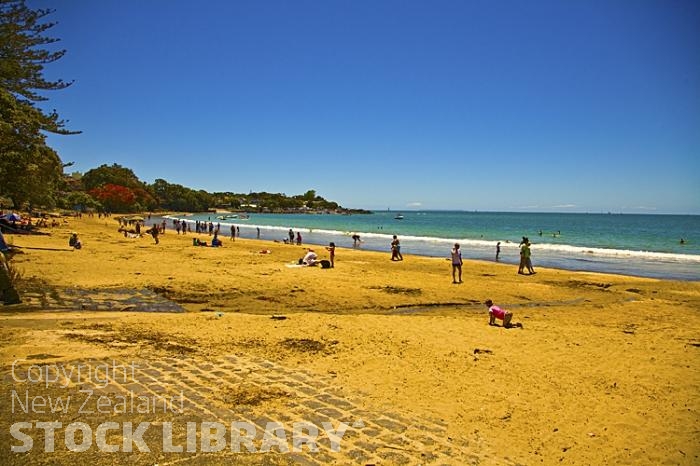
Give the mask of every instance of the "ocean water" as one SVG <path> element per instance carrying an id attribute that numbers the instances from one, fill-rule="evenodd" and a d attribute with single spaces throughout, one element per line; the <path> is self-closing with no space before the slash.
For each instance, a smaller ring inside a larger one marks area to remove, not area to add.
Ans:
<path id="1" fill-rule="evenodd" d="M 396 219 L 398 212 L 378 211 L 366 215 L 290 214 L 251 214 L 248 220 L 216 218 L 218 214 L 206 213 L 178 217 L 191 223 L 196 220 L 220 223 L 223 237 L 229 235 L 231 225 L 239 226 L 242 237 L 255 238 L 260 227 L 261 239 L 282 241 L 290 228 L 301 233 L 305 244 L 326 245 L 332 240 L 338 247 L 353 247 L 351 236 L 355 232 L 363 239 L 359 248 L 389 252 L 392 234 L 399 235 L 403 253 L 447 258 L 453 243 L 460 242 L 463 258 L 495 261 L 496 242 L 501 242 L 500 262 L 517 264 L 519 260 L 518 245 L 524 235 L 532 242 L 532 257 L 535 268 L 539 266 L 681 280 L 700 280 L 700 216 L 686 215 L 583 214 L 471 212 L 457 211 L 406 211 L 401 213 L 403 219 Z"/>

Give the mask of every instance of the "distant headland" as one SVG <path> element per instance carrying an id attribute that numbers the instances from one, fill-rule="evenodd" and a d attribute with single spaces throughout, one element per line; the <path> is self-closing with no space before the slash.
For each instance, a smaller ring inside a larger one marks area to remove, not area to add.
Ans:
<path id="1" fill-rule="evenodd" d="M 44 199 L 42 205 L 32 204 L 24 200 L 6 198 L 5 206 L 24 210 L 56 208 L 82 212 L 130 213 L 152 211 L 203 212 L 294 213 L 338 214 L 343 215 L 373 213 L 369 210 L 344 208 L 336 202 L 327 200 L 311 189 L 303 194 L 289 196 L 283 193 L 253 192 L 244 193 L 226 192 L 209 192 L 171 183 L 163 179 L 157 179 L 150 184 L 140 180 L 132 170 L 115 163 L 111 165 L 104 164 L 84 173 L 76 172 L 64 175 L 62 185 L 51 199 Z"/>

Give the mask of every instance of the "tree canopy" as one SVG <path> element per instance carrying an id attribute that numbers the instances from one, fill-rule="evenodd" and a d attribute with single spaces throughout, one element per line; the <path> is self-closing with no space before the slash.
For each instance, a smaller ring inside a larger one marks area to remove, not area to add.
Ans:
<path id="1" fill-rule="evenodd" d="M 151 184 L 141 181 L 132 170 L 115 163 L 111 165 L 104 164 L 83 174 L 77 173 L 65 175 L 67 191 L 61 199 L 60 205 L 65 208 L 82 210 L 86 208 L 101 210 L 114 213 L 125 213 L 156 210 L 190 212 L 202 212 L 212 208 L 217 208 L 260 212 L 348 211 L 332 201 L 328 201 L 316 194 L 316 190 L 310 190 L 303 194 L 291 196 L 281 193 L 251 192 L 246 194 L 229 192 L 220 192 L 210 193 L 204 190 L 197 190 L 161 179 L 157 179 Z"/>
<path id="2" fill-rule="evenodd" d="M 44 66 L 59 59 L 65 54 L 65 50 L 51 51 L 47 47 L 59 40 L 45 36 L 45 32 L 56 24 L 52 22 L 46 22 L 46 18 L 53 10 L 28 8 L 24 0 L 0 0 L 0 196 L 12 199 L 16 207 L 29 203 L 51 206 L 55 203 L 55 194 L 61 183 L 63 165 L 58 154 L 46 145 L 46 132 L 61 134 L 77 134 L 65 128 L 66 122 L 60 118 L 56 111 L 46 112 L 36 104 L 48 100 L 40 92 L 64 89 L 72 83 L 61 80 L 51 81 L 44 78 Z M 23 182 L 17 181 L 18 176 L 24 178 Z"/>
<path id="3" fill-rule="evenodd" d="M 84 189 L 88 191 L 106 184 L 120 185 L 125 187 L 134 188 L 144 187 L 144 183 L 140 181 L 132 170 L 115 163 L 111 165 L 104 164 L 96 168 L 89 170 L 82 175 L 81 180 Z"/>

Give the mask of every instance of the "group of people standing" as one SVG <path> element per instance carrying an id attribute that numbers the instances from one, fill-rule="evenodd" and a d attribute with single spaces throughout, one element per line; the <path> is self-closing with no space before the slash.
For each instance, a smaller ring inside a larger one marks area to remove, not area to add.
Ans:
<path id="1" fill-rule="evenodd" d="M 303 238 L 302 237 L 301 232 L 297 231 L 295 236 L 295 232 L 290 228 L 288 232 L 288 239 L 284 238 L 284 242 L 290 244 L 295 244 L 295 239 L 296 237 L 296 245 L 302 245 Z"/>

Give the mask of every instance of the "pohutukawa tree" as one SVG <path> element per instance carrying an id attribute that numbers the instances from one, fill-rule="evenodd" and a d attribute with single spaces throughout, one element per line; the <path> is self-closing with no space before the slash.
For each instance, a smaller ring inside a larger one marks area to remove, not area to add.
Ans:
<path id="1" fill-rule="evenodd" d="M 51 81 L 44 78 L 44 66 L 59 59 L 65 54 L 65 50 L 52 51 L 47 47 L 59 40 L 45 36 L 46 31 L 57 23 L 45 21 L 53 11 L 48 9 L 30 9 L 23 0 L 0 0 L 0 197 L 11 198 L 17 208 L 26 203 L 50 206 L 54 204 L 56 191 L 62 182 L 63 165 L 57 153 L 46 144 L 46 133 L 65 134 L 78 134 L 65 128 L 66 122 L 60 118 L 55 109 L 48 113 L 36 104 L 48 100 L 41 92 L 64 89 L 73 83 L 61 80 Z"/>

